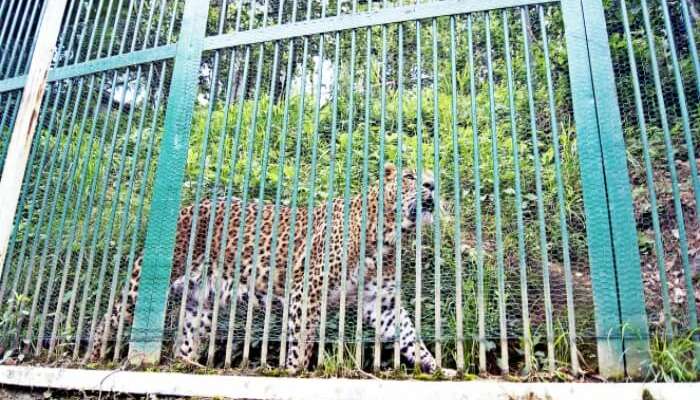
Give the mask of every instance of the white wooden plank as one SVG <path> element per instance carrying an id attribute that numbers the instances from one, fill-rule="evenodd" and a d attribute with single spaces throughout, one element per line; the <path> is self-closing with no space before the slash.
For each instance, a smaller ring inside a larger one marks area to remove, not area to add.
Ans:
<path id="1" fill-rule="evenodd" d="M 52 60 L 67 0 L 50 0 L 45 6 L 37 34 L 37 39 L 28 74 L 14 127 L 8 148 L 7 155 L 0 183 L 0 275 L 1 275 L 13 226 L 13 221 L 16 210 L 28 158 L 37 122 L 40 107 L 46 85 L 48 71 Z"/>
<path id="2" fill-rule="evenodd" d="M 142 394 L 260 399 L 313 399 L 317 400 L 330 399 L 377 399 L 392 400 L 428 399 L 435 400 L 450 399 L 477 400 L 485 399 L 542 398 L 577 400 L 601 399 L 636 400 L 642 399 L 644 390 L 655 400 L 692 399 L 700 390 L 700 383 L 522 383 L 493 380 L 459 381 L 363 380 L 352 379 L 288 378 L 185 374 L 180 373 L 66 369 L 23 366 L 0 366 L 0 384 L 69 390 Z"/>

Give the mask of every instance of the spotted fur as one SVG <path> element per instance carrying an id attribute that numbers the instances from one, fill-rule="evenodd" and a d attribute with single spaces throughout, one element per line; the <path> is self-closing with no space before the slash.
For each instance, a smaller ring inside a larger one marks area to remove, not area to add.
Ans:
<path id="1" fill-rule="evenodd" d="M 292 223 L 292 208 L 280 207 L 276 249 L 272 250 L 274 205 L 253 203 L 245 205 L 238 199 L 232 199 L 228 215 L 228 234 L 224 236 L 225 200 L 204 200 L 199 206 L 197 232 L 192 233 L 195 205 L 182 209 L 178 222 L 172 271 L 174 291 L 185 287 L 184 276 L 190 237 L 194 236 L 193 266 L 187 286 L 186 312 L 180 341 L 176 346 L 176 355 L 190 362 L 197 362 L 199 355 L 198 343 L 202 336 L 210 332 L 215 294 L 220 293 L 220 306 L 229 305 L 235 284 L 239 300 L 246 301 L 252 269 L 257 267 L 254 285 L 255 303 L 260 304 L 267 296 L 270 265 L 274 256 L 273 299 L 283 305 L 288 251 L 292 245 L 292 278 L 289 298 L 288 347 L 285 365 L 291 373 L 307 368 L 320 319 L 324 260 L 324 240 L 329 237 L 328 272 L 329 303 L 339 301 L 342 272 L 344 198 L 338 198 L 331 203 L 332 220 L 330 226 L 326 226 L 326 204 L 316 207 L 310 216 L 303 207 L 296 210 L 294 237 L 290 238 Z M 418 340 L 411 319 L 405 309 L 396 310 L 394 244 L 398 235 L 411 235 L 416 224 L 432 221 L 434 181 L 430 173 L 423 174 L 423 187 L 417 188 L 416 173 L 407 170 L 400 175 L 392 164 L 386 164 L 384 190 L 381 194 L 378 185 L 368 188 L 366 197 L 365 258 L 361 259 L 363 196 L 358 195 L 348 200 L 350 212 L 347 247 L 347 293 L 349 302 L 356 298 L 360 263 L 364 263 L 365 269 L 363 315 L 366 326 L 375 327 L 378 318 L 381 338 L 386 341 L 393 341 L 398 330 L 401 354 L 412 364 L 417 364 L 426 372 L 435 372 L 436 362 L 424 344 Z M 140 258 L 134 265 L 125 310 L 118 304 L 100 325 L 91 355 L 96 360 L 104 356 L 108 331 L 115 332 L 121 313 L 130 324 L 138 293 L 141 265 Z M 222 240 L 228 239 L 224 247 L 221 287 L 216 291 L 215 268 L 207 268 L 203 277 L 204 259 L 208 224 L 214 211 L 213 232 L 209 260 L 217 260 Z M 234 284 L 239 225 L 244 217 L 240 253 L 240 280 Z M 262 219 L 258 255 L 254 258 L 255 219 L 261 211 Z M 384 202 L 383 244 L 378 243 L 379 206 L 382 193 Z M 379 248 L 383 251 L 381 289 L 377 278 L 377 264 Z M 304 265 L 308 264 L 308 297 L 304 303 Z M 312 239 L 308 250 L 306 238 L 308 224 L 313 224 Z M 401 232 L 396 232 L 396 212 L 401 212 Z M 402 210 L 397 210 L 398 188 L 402 189 Z M 302 309 L 306 306 L 306 326 L 302 330 Z M 422 205 L 422 215 L 417 215 L 417 201 Z"/>

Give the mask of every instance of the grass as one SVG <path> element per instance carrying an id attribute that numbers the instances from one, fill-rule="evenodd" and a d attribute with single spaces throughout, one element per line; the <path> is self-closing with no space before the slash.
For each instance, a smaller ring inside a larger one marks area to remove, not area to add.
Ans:
<path id="1" fill-rule="evenodd" d="M 690 382 L 698 380 L 698 372 L 694 350 L 697 350 L 697 336 L 698 332 L 691 332 L 675 337 L 669 337 L 666 335 L 653 335 L 650 340 L 650 344 L 651 358 L 648 371 L 651 380 L 663 382 Z"/>

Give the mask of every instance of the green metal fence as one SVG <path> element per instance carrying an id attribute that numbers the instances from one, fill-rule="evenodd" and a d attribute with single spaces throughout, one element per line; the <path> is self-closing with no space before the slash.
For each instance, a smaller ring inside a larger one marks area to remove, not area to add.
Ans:
<path id="1" fill-rule="evenodd" d="M 181 343 L 193 296 L 201 296 L 195 315 L 211 321 L 211 328 L 197 338 L 201 362 L 211 366 L 283 366 L 293 340 L 287 333 L 295 282 L 302 286 L 301 322 L 319 316 L 310 337 L 316 343 L 311 364 L 317 368 L 401 368 L 400 335 L 380 336 L 380 321 L 363 318 L 363 285 L 384 280 L 397 288 L 393 303 L 404 309 L 439 366 L 475 372 L 598 371 L 608 377 L 641 376 L 651 368 L 649 338 L 688 338 L 695 347 L 695 368 L 700 368 L 700 339 L 697 334 L 699 237 L 697 157 L 700 74 L 695 38 L 700 10 L 692 1 L 635 1 L 525 0 L 405 2 L 400 1 L 140 0 L 71 0 L 67 6 L 29 160 L 0 285 L 0 336 L 6 357 L 88 360 L 98 346 L 103 360 L 123 360 L 127 351 L 132 362 L 166 362 Z M 41 26 L 43 3 L 2 0 L 0 10 L 0 167 L 12 133 L 36 30 Z M 382 229 L 370 231 L 368 221 L 376 218 L 380 227 L 402 223 L 383 203 L 386 163 L 415 172 L 418 188 L 432 171 L 436 219 L 385 243 Z M 280 252 L 284 222 L 309 261 L 318 226 L 343 227 L 340 247 L 321 229 L 320 263 L 306 262 L 292 274 L 295 252 Z M 348 263 L 350 243 L 357 243 L 361 261 L 377 250 L 375 279 L 365 264 Z M 211 275 L 214 283 L 209 305 L 198 286 L 189 284 L 191 277 Z M 141 266 L 136 305 L 130 304 L 130 280 L 135 266 Z M 100 329 L 101 318 L 119 305 L 116 322 Z M 321 282 L 319 308 L 308 306 L 315 283 Z M 235 218 L 229 213 L 233 204 L 268 204 L 268 208 L 241 207 Z M 190 217 L 178 224 L 181 209 L 192 205 Z M 371 207 L 373 186 L 378 189 L 380 207 Z M 337 253 L 343 267 L 334 273 L 331 264 Z M 283 287 L 278 298 L 258 294 Z M 358 221 L 350 200 L 360 198 Z M 358 236 L 348 228 L 356 221 L 361 227 Z M 240 261 L 252 255 L 252 269 Z"/>

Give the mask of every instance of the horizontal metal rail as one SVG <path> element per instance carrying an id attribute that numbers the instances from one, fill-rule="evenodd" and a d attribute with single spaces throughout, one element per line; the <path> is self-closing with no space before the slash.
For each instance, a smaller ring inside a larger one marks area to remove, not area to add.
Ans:
<path id="1" fill-rule="evenodd" d="M 52 82 L 112 70 L 169 59 L 174 57 L 177 46 L 175 43 L 152 48 L 103 58 L 63 67 L 50 70 L 48 76 L 48 81 Z M 0 93 L 20 89 L 24 87 L 27 75 L 20 76 L 0 81 Z"/>
<path id="2" fill-rule="evenodd" d="M 276 26 L 248 31 L 207 37 L 204 44 L 204 50 L 213 50 L 231 47 L 326 33 L 330 33 L 366 27 L 395 23 L 414 21 L 438 17 L 510 8 L 514 7 L 556 3 L 561 0 L 493 0 L 489 1 L 477 0 L 451 0 L 438 2 L 387 8 L 350 15 L 345 15 Z"/>
<path id="3" fill-rule="evenodd" d="M 495 0 L 488 2 L 477 0 L 450 0 L 437 3 L 429 3 L 389 8 L 349 15 L 345 15 L 257 29 L 249 31 L 206 37 L 204 43 L 204 51 L 311 35 L 329 33 L 384 24 L 405 22 L 437 17 L 500 9 L 521 6 L 555 3 L 561 0 Z M 169 44 L 162 46 L 108 57 L 50 70 L 48 77 L 49 82 L 67 79 L 120 68 L 173 58 L 178 44 Z M 0 80 L 0 93 L 6 92 L 23 88 L 26 81 L 26 75 Z"/>

